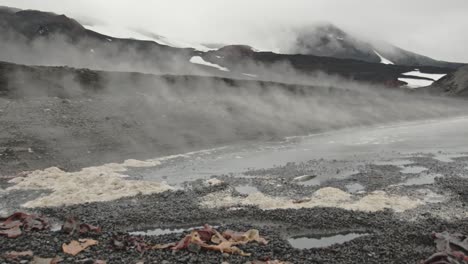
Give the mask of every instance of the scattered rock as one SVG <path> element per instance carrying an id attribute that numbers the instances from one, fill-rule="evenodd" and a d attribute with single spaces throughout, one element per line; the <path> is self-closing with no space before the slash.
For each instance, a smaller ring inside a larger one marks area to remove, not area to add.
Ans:
<path id="1" fill-rule="evenodd" d="M 75 256 L 87 248 L 98 244 L 98 241 L 91 239 L 81 239 L 77 241 L 75 240 L 72 241 L 68 244 L 63 244 L 62 247 L 64 253 L 69 254 L 73 256 Z"/>
<path id="2" fill-rule="evenodd" d="M 19 252 L 15 251 L 7 252 L 4 256 L 5 258 L 13 260 L 19 259 L 25 257 L 33 257 L 33 252 L 30 250 L 26 251 Z"/>

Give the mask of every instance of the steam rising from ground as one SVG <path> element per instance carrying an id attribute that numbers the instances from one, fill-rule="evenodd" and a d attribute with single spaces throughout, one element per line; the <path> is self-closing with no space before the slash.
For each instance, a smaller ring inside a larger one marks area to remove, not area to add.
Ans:
<path id="1" fill-rule="evenodd" d="M 62 36 L 53 36 L 47 39 L 26 40 L 14 35 L 0 37 L 0 60 L 30 65 L 61 66 L 57 67 L 32 67 L 0 63 L 0 147 L 12 145 L 16 147 L 23 144 L 31 161 L 47 157 L 38 163 L 40 168 L 10 181 L 15 185 L 6 190 L 47 190 L 52 192 L 22 205 L 26 207 L 62 206 L 88 202 L 102 202 L 130 196 L 163 192 L 172 188 L 164 183 L 124 180 L 126 170 L 131 167 L 152 167 L 160 165 L 161 159 L 142 160 L 127 160 L 122 163 L 107 163 L 132 158 L 161 156 L 171 153 L 183 153 L 190 150 L 248 141 L 275 140 L 288 136 L 301 135 L 340 128 L 362 126 L 380 123 L 457 115 L 466 113 L 466 102 L 450 99 L 436 98 L 396 91 L 376 85 L 363 84 L 317 72 L 308 74 L 297 71 L 287 63 L 281 62 L 266 66 L 247 61 L 227 72 L 214 70 L 210 67 L 197 66 L 189 61 L 196 55 L 192 50 L 181 51 L 168 48 L 149 48 L 143 52 L 134 46 L 121 46 L 90 40 L 79 40 L 74 43 Z M 233 197 L 228 193 L 216 193 L 205 196 L 202 204 L 209 207 L 244 205 L 257 205 L 263 209 L 329 206 L 353 210 L 374 211 L 390 208 L 400 212 L 414 208 L 424 203 L 422 200 L 376 192 L 360 197 L 332 188 L 325 188 L 317 191 L 307 202 L 296 204 L 289 198 L 271 197 L 259 193 L 250 195 L 246 198 Z M 237 77 L 235 72 L 248 74 L 264 81 L 215 78 L 206 75 Z M 159 74 L 178 74 L 176 76 L 129 73 L 136 72 Z M 94 70 L 123 71 L 127 72 L 102 72 Z M 67 169 L 58 169 L 59 165 L 65 165 Z M 90 164 L 104 164 L 91 168 Z M 68 66 L 89 69 L 73 69 Z"/>
<path id="2" fill-rule="evenodd" d="M 59 66 L 65 66 L 103 70 L 122 71 L 152 73 L 196 73 L 200 74 L 204 71 L 198 70 L 187 63 L 191 53 L 180 52 L 179 54 L 173 53 L 168 48 L 167 53 L 163 52 L 156 46 L 143 52 L 135 45 L 119 45 L 111 42 L 107 43 L 101 41 L 88 39 L 84 36 L 74 44 L 70 39 L 62 35 L 52 35 L 47 39 L 41 38 L 30 40 L 15 33 L 11 33 L 0 37 L 0 47 L 3 51 L 0 55 L 0 60 L 21 64 L 32 65 Z"/>
<path id="3" fill-rule="evenodd" d="M 466 113 L 464 101 L 418 96 L 373 85 L 359 83 L 319 73 L 307 74 L 300 72 L 282 62 L 267 66 L 246 62 L 241 69 L 229 69 L 256 74 L 264 81 L 252 80 L 248 81 L 196 76 L 159 76 L 136 73 L 104 72 L 63 67 L 32 67 L 13 65 L 2 66 L 2 88 L 6 96 L 0 99 L 0 145 L 10 145 L 9 138 L 23 138 L 26 149 L 31 148 L 33 154 L 51 156 L 38 167 L 55 166 L 59 163 L 74 169 L 132 158 L 161 156 L 244 141 L 281 139 L 286 136 L 302 135 L 339 128 L 369 125 L 379 123 L 448 116 Z M 0 59 L 29 64 L 54 65 L 66 65 L 111 70 L 128 70 L 157 73 L 185 73 L 211 75 L 210 69 L 194 69 L 189 60 L 193 54 L 141 53 L 131 48 L 121 50 L 100 46 L 92 47 L 90 42 L 71 45 L 68 40 L 56 36 L 49 40 L 21 41 L 15 36 L 0 44 L 3 49 Z M 71 176 L 65 172 L 53 170 L 55 174 Z M 114 182 L 116 175 L 111 173 L 109 180 Z M 92 196 L 90 200 L 100 200 L 100 196 Z M 122 188 L 134 188 L 124 184 Z M 289 84 L 268 82 L 281 81 Z M 142 185 L 144 192 L 150 192 Z"/>
<path id="4" fill-rule="evenodd" d="M 44 148 L 71 162 L 87 157 L 91 151 L 108 162 L 122 157 L 131 158 L 141 153 L 153 153 L 150 157 L 184 152 L 248 140 L 264 140 L 279 139 L 286 136 L 302 135 L 339 128 L 362 126 L 380 123 L 440 117 L 466 113 L 464 101 L 449 99 L 428 97 L 396 91 L 376 85 L 363 84 L 319 73 L 308 75 L 297 72 L 286 64 L 279 63 L 270 67 L 256 68 L 263 72 L 262 79 L 282 80 L 301 85 L 292 85 L 268 82 L 232 80 L 219 78 L 188 76 L 158 76 L 133 73 L 117 73 L 70 69 L 62 67 L 50 68 L 13 67 L 7 78 L 7 87 L 13 97 L 22 99 L 0 99 L 1 118 L 0 123 L 4 129 L 0 132 L 1 138 L 13 138 L 20 133 L 23 138 L 33 139 L 33 143 L 25 148 Z M 91 156 L 90 160 L 95 160 L 96 156 Z"/>

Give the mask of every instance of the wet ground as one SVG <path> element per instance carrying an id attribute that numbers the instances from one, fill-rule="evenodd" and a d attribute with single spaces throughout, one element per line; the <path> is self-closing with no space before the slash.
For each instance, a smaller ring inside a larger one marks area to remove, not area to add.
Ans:
<path id="1" fill-rule="evenodd" d="M 87 222 L 101 226 L 105 232 L 96 238 L 103 243 L 75 257 L 65 256 L 60 249 L 61 244 L 71 238 L 56 232 L 29 234 L 14 240 L 0 237 L 1 253 L 12 250 L 29 249 L 44 257 L 62 256 L 68 264 L 91 258 L 105 259 L 110 263 L 136 263 L 141 260 L 147 263 L 179 263 L 245 263 L 249 260 L 269 258 L 299 263 L 417 263 L 436 252 L 430 233 L 443 231 L 468 233 L 468 143 L 465 138 L 468 125 L 468 118 L 456 119 L 411 123 L 367 129 L 352 129 L 289 139 L 280 142 L 245 146 L 231 146 L 162 159 L 157 166 L 132 167 L 121 173 L 128 176 L 126 180 L 166 181 L 174 190 L 154 194 L 125 197 L 113 201 L 84 203 L 46 208 L 29 208 L 24 210 L 42 213 L 58 222 L 72 214 Z M 215 252 L 151 251 L 141 255 L 136 252 L 114 252 L 107 247 L 112 236 L 118 234 L 130 234 L 143 237 L 149 243 L 175 242 L 192 229 L 206 223 L 217 226 L 221 230 L 230 229 L 242 231 L 255 228 L 271 242 L 265 246 L 250 244 L 241 248 L 253 255 L 249 257 L 233 256 Z M 10 184 L 4 184 L 0 193 L 1 214 L 6 214 L 16 209 L 26 201 L 49 195 L 51 190 L 25 190 L 5 191 Z"/>
<path id="2" fill-rule="evenodd" d="M 224 147 L 168 160 L 156 168 L 135 169 L 132 173 L 141 179 L 163 181 L 175 186 L 179 185 L 183 182 L 204 178 L 208 178 L 213 175 L 231 175 L 240 176 L 247 171 L 269 170 L 278 166 L 283 166 L 289 162 L 300 163 L 306 163 L 312 160 L 341 160 L 330 166 L 315 166 L 311 176 L 318 176 L 308 184 L 317 184 L 322 181 L 332 178 L 344 178 L 355 173 L 361 165 L 373 163 L 395 165 L 405 166 L 412 163 L 405 164 L 405 156 L 413 157 L 415 153 L 421 153 L 431 156 L 442 162 L 448 162 L 468 151 L 468 143 L 463 132 L 468 128 L 468 118 L 455 118 L 446 120 L 435 120 L 420 122 L 414 122 L 361 129 L 346 129 L 334 132 L 319 134 L 303 137 L 297 137 L 289 138 L 285 141 L 273 143 Z M 425 167 L 406 166 L 402 173 L 419 173 Z M 304 167 L 300 176 L 307 176 L 309 171 Z"/>

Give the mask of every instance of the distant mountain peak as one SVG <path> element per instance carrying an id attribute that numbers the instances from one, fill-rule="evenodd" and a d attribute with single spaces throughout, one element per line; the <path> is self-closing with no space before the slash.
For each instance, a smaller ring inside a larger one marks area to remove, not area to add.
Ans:
<path id="1" fill-rule="evenodd" d="M 33 39 L 39 37 L 47 37 L 58 33 L 63 34 L 73 40 L 78 34 L 86 30 L 79 22 L 64 15 L 60 15 L 53 13 L 34 10 L 24 10 L 6 7 L 1 7 L 0 12 L 3 12 L 0 21 L 0 27 L 8 27 L 12 30 L 19 33 L 28 39 Z"/>
<path id="2" fill-rule="evenodd" d="M 0 6 L 0 12 L 15 13 L 19 11 L 21 11 L 21 9 L 17 8 L 10 7 L 4 6 Z"/>
<path id="3" fill-rule="evenodd" d="M 440 61 L 412 52 L 405 50 L 382 41 L 371 41 L 363 39 L 348 33 L 332 23 L 325 22 L 321 22 L 307 27 L 300 28 L 294 31 L 295 35 L 291 41 L 289 47 L 284 51 L 287 53 L 332 57 L 344 59 L 352 59 L 375 63 L 398 64 L 402 65 L 415 66 L 425 65 L 429 66 L 457 68 L 463 64 Z"/>

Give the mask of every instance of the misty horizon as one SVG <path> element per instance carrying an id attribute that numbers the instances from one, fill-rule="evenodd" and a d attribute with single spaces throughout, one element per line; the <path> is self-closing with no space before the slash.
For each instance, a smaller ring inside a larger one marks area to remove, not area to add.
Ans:
<path id="1" fill-rule="evenodd" d="M 468 39 L 463 32 L 468 26 L 468 21 L 464 19 L 468 6 L 467 2 L 454 0 L 447 4 L 437 1 L 413 1 L 409 3 L 402 1 L 363 1 L 356 2 L 325 1 L 301 1 L 283 2 L 277 1 L 272 3 L 263 1 L 248 2 L 244 1 L 207 1 L 199 2 L 179 1 L 168 3 L 160 1 L 139 1 L 137 6 L 130 1 L 112 1 L 112 9 L 103 1 L 82 1 L 76 2 L 49 0 L 41 1 L 11 0 L 1 0 L 0 5 L 28 9 L 34 9 L 64 14 L 75 19 L 84 24 L 111 25 L 115 27 L 136 29 L 164 36 L 168 38 L 196 44 L 213 43 L 226 44 L 246 44 L 263 51 L 284 52 L 286 40 L 294 37 L 294 31 L 319 23 L 332 23 L 351 35 L 373 42 L 386 42 L 404 49 L 437 59 L 458 62 L 468 62 L 468 53 L 463 45 Z M 438 19 L 432 17 L 437 15 Z"/>

